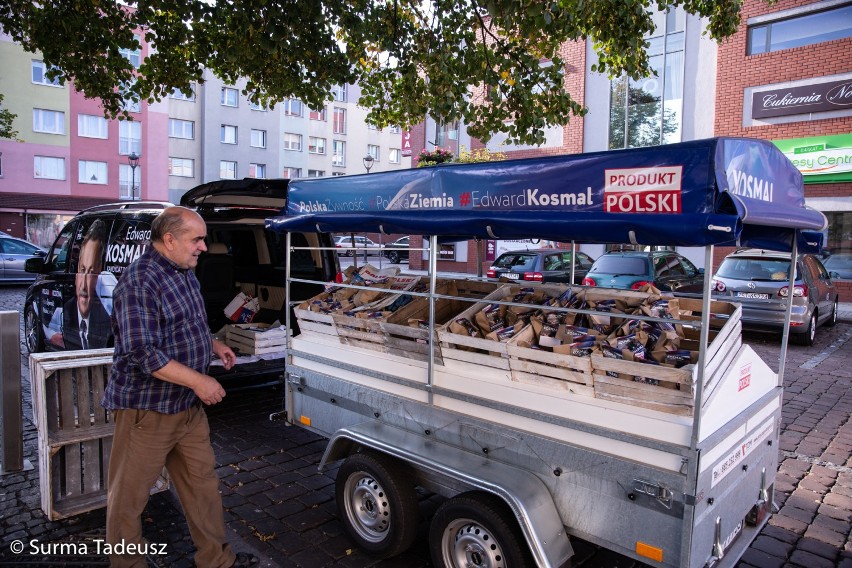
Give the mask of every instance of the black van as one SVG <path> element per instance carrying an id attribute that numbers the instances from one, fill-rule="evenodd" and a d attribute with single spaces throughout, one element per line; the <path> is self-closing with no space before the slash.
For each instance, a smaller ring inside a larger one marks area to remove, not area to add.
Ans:
<path id="1" fill-rule="evenodd" d="M 150 228 L 152 220 L 170 203 L 150 202 L 123 202 L 90 208 L 76 215 L 62 230 L 45 258 L 30 259 L 25 269 L 40 274 L 27 292 L 24 305 L 25 341 L 29 352 L 102 348 L 114 345 L 109 316 L 112 311 L 112 290 L 125 269 L 150 246 Z M 285 323 L 285 236 L 265 229 L 265 219 L 279 214 L 286 202 L 288 179 L 244 179 L 211 182 L 192 189 L 182 197 L 181 204 L 197 211 L 207 223 L 207 252 L 200 256 L 195 271 L 202 288 L 211 332 L 216 333 L 229 323 L 223 309 L 240 291 L 259 299 L 260 309 L 252 323 Z M 264 384 L 283 381 L 283 358 L 237 363 L 229 372 L 217 365 L 211 366 L 211 375 L 234 386 Z M 334 250 L 318 251 L 296 251 L 290 256 L 292 277 L 331 282 L 339 271 L 339 264 Z M 292 234 L 292 246 L 333 247 L 330 235 L 317 233 L 305 234 Z M 290 290 L 294 300 L 305 300 L 321 292 L 318 285 L 300 284 Z M 85 316 L 85 332 L 79 328 Z"/>

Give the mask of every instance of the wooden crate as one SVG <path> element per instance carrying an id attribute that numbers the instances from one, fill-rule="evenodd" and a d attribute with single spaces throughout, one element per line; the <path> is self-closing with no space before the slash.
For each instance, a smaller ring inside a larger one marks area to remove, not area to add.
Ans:
<path id="1" fill-rule="evenodd" d="M 522 346 L 522 343 L 533 344 L 536 340 L 534 328 L 530 324 L 508 342 L 507 349 L 512 380 L 533 385 L 550 387 L 592 397 L 594 396 L 594 380 L 590 357 L 581 357 L 563 353 L 545 351 Z"/>
<path id="2" fill-rule="evenodd" d="M 58 354 L 31 354 L 29 365 L 33 397 L 34 419 L 38 434 L 39 469 L 41 506 L 48 518 L 55 521 L 106 506 L 107 472 L 114 428 L 111 413 L 100 405 L 112 361 L 112 348 L 83 351 L 71 351 Z M 152 489 L 151 493 L 166 490 L 169 485 L 165 471 Z"/>
<path id="3" fill-rule="evenodd" d="M 287 342 L 287 331 L 278 327 L 272 329 L 271 324 L 253 323 L 251 324 L 233 324 L 226 326 L 226 343 L 237 353 L 254 355 L 285 351 Z"/>

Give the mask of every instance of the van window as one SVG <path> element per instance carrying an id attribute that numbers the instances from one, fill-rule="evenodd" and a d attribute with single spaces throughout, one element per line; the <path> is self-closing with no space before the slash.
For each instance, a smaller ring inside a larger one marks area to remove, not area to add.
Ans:
<path id="1" fill-rule="evenodd" d="M 64 272 L 68 265 L 69 255 L 73 241 L 72 236 L 76 227 L 76 222 L 70 222 L 59 234 L 49 254 L 47 261 L 47 272 L 54 272 L 60 271 Z"/>

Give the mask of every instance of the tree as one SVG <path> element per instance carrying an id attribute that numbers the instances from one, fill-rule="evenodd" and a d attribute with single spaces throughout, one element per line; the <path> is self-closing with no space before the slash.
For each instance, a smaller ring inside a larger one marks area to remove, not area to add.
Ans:
<path id="1" fill-rule="evenodd" d="M 0 92 L 0 138 L 4 138 L 17 139 L 18 132 L 12 129 L 13 121 L 17 115 L 12 113 L 7 109 L 2 109 L 2 103 L 4 99 L 4 95 Z"/>
<path id="2" fill-rule="evenodd" d="M 635 78 L 651 74 L 643 38 L 653 27 L 651 11 L 682 6 L 686 11 L 708 17 L 708 32 L 718 40 L 736 32 L 743 0 L 619 0 L 544 2 L 537 0 L 279 0 L 150 0 L 133 4 L 133 9 L 111 0 L 43 0 L 0 0 L 0 27 L 28 51 L 40 51 L 50 70 L 47 77 L 69 80 L 88 97 L 101 99 L 107 117 L 121 115 L 124 99 L 156 101 L 178 88 L 186 92 L 193 81 L 201 81 L 204 66 L 229 83 L 246 77 L 245 95 L 265 106 L 295 96 L 314 109 L 331 99 L 332 86 L 357 81 L 363 90 L 359 104 L 370 109 L 368 120 L 380 127 L 420 123 L 427 114 L 444 123 L 462 119 L 472 135 L 486 141 L 494 132 L 506 132 L 510 141 L 527 144 L 543 143 L 545 127 L 564 124 L 585 111 L 563 87 L 568 68 L 558 53 L 562 43 L 572 40 L 591 40 L 600 60 L 594 70 L 615 76 L 623 72 Z M 135 70 L 120 50 L 139 48 L 134 32 L 156 47 Z"/>

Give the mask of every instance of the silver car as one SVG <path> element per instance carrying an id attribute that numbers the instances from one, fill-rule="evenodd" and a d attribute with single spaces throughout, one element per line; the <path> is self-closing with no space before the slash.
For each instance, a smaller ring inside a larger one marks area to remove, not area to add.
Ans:
<path id="1" fill-rule="evenodd" d="M 24 271 L 25 264 L 28 259 L 40 257 L 44 257 L 46 253 L 43 249 L 25 240 L 5 235 L 0 240 L 0 283 L 28 283 L 34 281 L 37 275 Z"/>
<path id="2" fill-rule="evenodd" d="M 755 249 L 746 249 L 731 254 L 723 260 L 714 276 L 714 296 L 742 304 L 742 323 L 745 328 L 760 330 L 781 330 L 783 326 L 788 295 L 789 274 L 791 254 Z M 828 272 L 816 256 L 805 254 L 798 257 L 793 295 L 790 332 L 793 340 L 802 345 L 812 345 L 817 327 L 822 324 L 832 326 L 837 322 L 838 292 Z"/>

